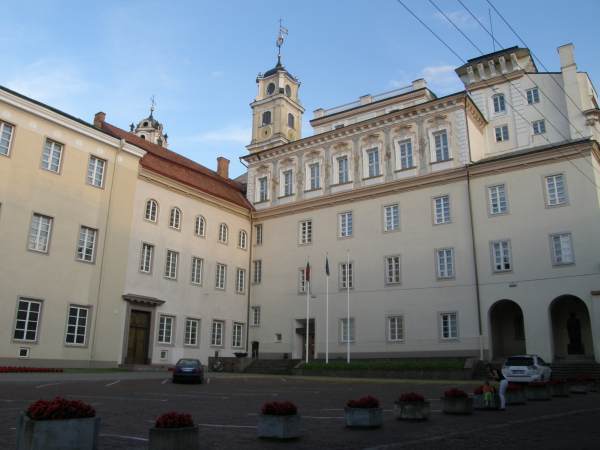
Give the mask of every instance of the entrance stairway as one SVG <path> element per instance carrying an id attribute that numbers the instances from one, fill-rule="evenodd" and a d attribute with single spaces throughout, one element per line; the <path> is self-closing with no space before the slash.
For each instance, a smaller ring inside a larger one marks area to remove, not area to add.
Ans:
<path id="1" fill-rule="evenodd" d="M 292 369 L 301 361 L 294 359 L 256 359 L 245 369 L 245 373 L 267 374 L 288 375 L 292 374 Z"/>
<path id="2" fill-rule="evenodd" d="M 552 379 L 562 379 L 582 377 L 591 377 L 596 379 L 600 379 L 600 365 L 593 360 L 569 360 L 557 361 L 551 365 L 552 371 Z"/>

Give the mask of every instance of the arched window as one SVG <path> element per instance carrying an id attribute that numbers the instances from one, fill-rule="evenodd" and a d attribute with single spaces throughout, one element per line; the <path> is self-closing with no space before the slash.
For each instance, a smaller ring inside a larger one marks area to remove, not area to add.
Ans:
<path id="1" fill-rule="evenodd" d="M 151 199 L 146 202 L 144 217 L 144 218 L 152 222 L 156 222 L 157 220 L 158 208 L 158 204 L 156 200 L 152 199 Z"/>
<path id="2" fill-rule="evenodd" d="M 222 243 L 227 243 L 228 241 L 228 228 L 226 224 L 222 223 L 221 223 L 219 227 L 219 241 Z"/>
<path id="3" fill-rule="evenodd" d="M 239 231 L 238 242 L 238 246 L 242 249 L 246 249 L 247 247 L 247 235 L 246 231 L 242 230 Z"/>
<path id="4" fill-rule="evenodd" d="M 291 87 L 288 85 L 286 85 L 285 88 L 285 92 L 286 96 L 291 97 L 292 91 L 291 92 Z"/>
<path id="5" fill-rule="evenodd" d="M 294 114 L 289 113 L 288 116 L 288 127 L 294 129 L 295 127 L 295 119 L 293 115 Z"/>
<path id="6" fill-rule="evenodd" d="M 195 232 L 196 236 L 203 237 L 207 236 L 206 235 L 206 221 L 204 217 L 200 215 L 196 217 L 195 224 Z"/>
<path id="7" fill-rule="evenodd" d="M 180 209 L 176 207 L 172 207 L 170 214 L 169 227 L 175 229 L 179 230 L 181 227 L 181 216 L 182 214 Z"/>
<path id="8" fill-rule="evenodd" d="M 147 121 L 143 123 L 143 126 L 146 127 L 148 126 L 148 122 Z"/>
<path id="9" fill-rule="evenodd" d="M 264 111 L 262 115 L 262 125 L 266 125 L 271 124 L 271 111 Z"/>
<path id="10" fill-rule="evenodd" d="M 140 137 L 145 140 L 145 135 L 141 135 Z"/>

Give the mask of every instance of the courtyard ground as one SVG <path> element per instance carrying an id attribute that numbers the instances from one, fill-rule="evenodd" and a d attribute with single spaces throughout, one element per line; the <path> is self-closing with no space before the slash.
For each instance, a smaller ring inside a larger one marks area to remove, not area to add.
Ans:
<path id="1" fill-rule="evenodd" d="M 203 385 L 172 384 L 168 373 L 107 372 L 103 373 L 26 374 L 0 374 L 0 449 L 14 449 L 16 416 L 30 403 L 41 398 L 50 399 L 58 395 L 90 402 L 101 418 L 100 449 L 141 449 L 147 447 L 148 430 L 160 414 L 169 411 L 189 412 L 200 427 L 201 439 L 207 449 L 363 449 L 367 448 L 390 449 L 402 448 L 415 449 L 533 449 L 600 449 L 600 392 L 545 402 L 530 402 L 526 405 L 511 407 L 503 412 L 477 411 L 471 416 L 450 416 L 442 414 L 439 398 L 445 389 L 455 385 L 471 393 L 477 382 L 451 382 L 408 380 L 369 380 L 217 374 L 209 375 L 210 382 Z M 256 435 L 257 416 L 262 404 L 269 400 L 291 400 L 297 404 L 303 419 L 305 434 L 300 440 L 286 443 L 257 440 Z M 384 427 L 374 430 L 349 430 L 344 427 L 343 408 L 348 399 L 357 398 L 368 394 L 378 397 L 384 409 Z M 432 415 L 429 421 L 418 423 L 399 422 L 393 419 L 393 402 L 401 392 L 418 391 L 432 402 Z"/>

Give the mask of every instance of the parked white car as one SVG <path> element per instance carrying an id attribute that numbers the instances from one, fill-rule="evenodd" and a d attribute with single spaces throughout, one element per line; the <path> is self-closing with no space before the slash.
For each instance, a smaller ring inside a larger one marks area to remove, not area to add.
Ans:
<path id="1" fill-rule="evenodd" d="M 545 381 L 550 380 L 552 371 L 550 365 L 537 355 L 518 355 L 509 357 L 504 363 L 502 369 L 502 373 L 509 382 L 522 382 Z"/>

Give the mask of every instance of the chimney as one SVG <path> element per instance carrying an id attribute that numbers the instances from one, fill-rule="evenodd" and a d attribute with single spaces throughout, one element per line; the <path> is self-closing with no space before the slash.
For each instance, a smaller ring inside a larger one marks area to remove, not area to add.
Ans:
<path id="1" fill-rule="evenodd" d="M 421 89 L 427 87 L 427 83 L 425 79 L 422 78 L 412 81 L 412 89 L 415 90 Z"/>
<path id="2" fill-rule="evenodd" d="M 94 117 L 93 123 L 94 127 L 99 128 L 99 129 L 102 128 L 102 124 L 105 122 L 106 114 L 107 113 L 101 112 L 97 112 Z"/>
<path id="3" fill-rule="evenodd" d="M 558 47 L 558 51 L 560 60 L 561 69 L 563 69 L 570 66 L 575 65 L 574 52 L 574 45 L 571 43 L 569 43 Z"/>
<path id="4" fill-rule="evenodd" d="M 221 156 L 217 158 L 217 174 L 222 177 L 225 178 L 229 178 L 229 166 L 230 162 L 231 161 L 226 158 Z"/>

